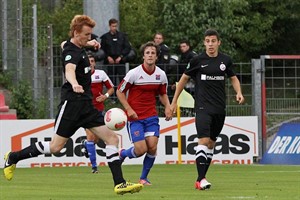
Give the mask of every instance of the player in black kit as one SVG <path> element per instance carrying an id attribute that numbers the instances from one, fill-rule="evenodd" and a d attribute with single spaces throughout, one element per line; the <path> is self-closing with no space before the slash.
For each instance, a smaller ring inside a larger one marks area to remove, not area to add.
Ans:
<path id="1" fill-rule="evenodd" d="M 91 69 L 89 59 L 84 47 L 91 46 L 98 49 L 101 45 L 95 40 L 91 40 L 92 31 L 95 25 L 95 21 L 86 15 L 76 15 L 72 20 L 70 27 L 70 39 L 62 44 L 63 52 L 62 51 L 63 70 L 66 80 L 61 89 L 61 101 L 58 113 L 55 121 L 54 134 L 51 141 L 39 141 L 19 151 L 6 153 L 5 158 L 4 173 L 6 180 L 11 180 L 17 163 L 21 160 L 27 159 L 32 157 L 36 157 L 42 154 L 51 154 L 59 152 L 63 148 L 70 137 L 81 127 L 89 130 L 103 140 L 106 144 L 105 152 L 109 167 L 111 171 L 115 186 L 114 191 L 119 194 L 139 192 L 143 188 L 143 184 L 136 184 L 124 181 L 121 166 L 122 163 L 119 157 L 118 148 L 119 139 L 116 133 L 106 127 L 103 118 L 100 118 L 98 110 L 92 105 L 91 80 Z"/>
<path id="2" fill-rule="evenodd" d="M 181 78 L 178 84 L 172 101 L 171 108 L 174 113 L 176 110 L 178 98 L 188 80 L 191 78 L 195 81 L 195 109 L 196 115 L 195 119 L 198 141 L 198 146 L 195 148 L 196 152 L 196 163 L 198 175 L 195 185 L 195 189 L 204 190 L 208 189 L 212 186 L 206 179 L 206 174 L 213 156 L 213 152 L 216 141 L 223 127 L 225 118 L 226 97 L 225 90 L 225 77 L 230 78 L 233 87 L 236 93 L 236 101 L 240 104 L 244 102 L 239 80 L 232 69 L 232 61 L 230 57 L 218 51 L 218 49 L 221 43 L 218 32 L 212 29 L 207 29 L 204 35 L 204 43 L 206 51 L 192 58 Z"/>

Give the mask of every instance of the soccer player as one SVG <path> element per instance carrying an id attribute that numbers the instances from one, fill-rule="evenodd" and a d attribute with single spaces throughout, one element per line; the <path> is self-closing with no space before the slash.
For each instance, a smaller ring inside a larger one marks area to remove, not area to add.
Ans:
<path id="1" fill-rule="evenodd" d="M 106 71 L 95 69 L 96 64 L 94 55 L 90 53 L 88 55 L 90 63 L 92 76 L 91 77 L 91 89 L 93 96 L 93 104 L 98 111 L 99 112 L 99 116 L 103 121 L 104 115 L 104 101 L 111 96 L 114 92 L 114 86 L 110 79 L 105 72 Z M 89 129 L 84 130 L 86 131 L 87 139 L 82 141 L 82 142 L 84 149 L 85 156 L 90 158 L 90 161 L 92 165 L 92 173 L 98 173 L 98 169 L 96 159 L 96 153 L 95 144 L 99 142 L 99 138 L 92 133 Z M 106 87 L 107 91 L 104 95 L 103 93 L 103 87 Z"/>
<path id="2" fill-rule="evenodd" d="M 158 115 L 156 109 L 156 98 L 159 94 L 160 101 L 165 107 L 165 112 L 166 120 L 172 119 L 172 114 L 169 101 L 167 94 L 167 86 L 168 84 L 166 75 L 164 71 L 157 67 L 155 63 L 157 59 L 159 48 L 154 42 L 148 42 L 141 47 L 141 51 L 143 56 L 144 63 L 129 71 L 119 85 L 117 91 L 117 96 L 127 113 L 129 122 L 129 132 L 132 143 L 133 142 L 134 146 L 128 149 L 120 151 L 120 156 L 123 161 L 127 157 L 132 158 L 136 158 L 146 154 L 144 158 L 142 171 L 139 182 L 144 185 L 151 185 L 151 184 L 147 177 L 154 163 L 156 157 L 158 140 L 160 128 Z M 125 96 L 128 91 L 128 97 Z"/>
<path id="3" fill-rule="evenodd" d="M 218 50 L 221 43 L 218 32 L 212 29 L 207 29 L 204 35 L 204 44 L 206 51 L 192 58 L 185 71 L 182 75 L 178 84 L 172 101 L 171 108 L 174 113 L 176 110 L 178 98 L 188 80 L 191 78 L 195 81 L 195 109 L 196 115 L 195 120 L 198 139 L 198 146 L 195 148 L 196 152 L 196 163 L 198 175 L 195 185 L 195 189 L 204 190 L 208 189 L 212 186 L 206 179 L 206 174 L 212 160 L 214 147 L 217 139 L 223 127 L 225 118 L 225 102 L 226 98 L 225 89 L 225 77 L 230 78 L 233 87 L 236 93 L 236 101 L 240 104 L 244 102 L 239 80 L 232 69 L 232 61 L 230 57 L 222 53 Z"/>
<path id="4" fill-rule="evenodd" d="M 92 31 L 95 25 L 95 21 L 88 16 L 84 15 L 76 15 L 71 21 L 69 34 L 71 38 L 63 45 L 62 57 L 63 65 L 63 70 L 66 80 L 61 89 L 61 101 L 58 113 L 56 117 L 54 129 L 55 133 L 51 141 L 40 141 L 16 152 L 9 152 L 5 154 L 4 175 L 7 180 L 11 180 L 17 163 L 22 160 L 37 156 L 43 154 L 49 154 L 59 152 L 64 146 L 69 138 L 81 127 L 88 129 L 95 134 L 106 143 L 106 155 L 109 167 L 111 171 L 115 187 L 114 190 L 117 194 L 131 193 L 138 192 L 143 188 L 142 184 L 127 183 L 123 177 L 121 165 L 122 163 L 119 157 L 118 150 L 118 136 L 112 131 L 105 126 L 103 119 L 99 118 L 99 113 L 92 104 L 91 81 L 91 70 L 89 60 L 84 47 L 88 45 L 99 49 L 100 45 L 96 40 L 91 40 Z"/>

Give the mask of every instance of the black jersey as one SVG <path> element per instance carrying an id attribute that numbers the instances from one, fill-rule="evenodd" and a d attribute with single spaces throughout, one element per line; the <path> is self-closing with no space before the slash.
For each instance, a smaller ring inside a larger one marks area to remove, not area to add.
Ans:
<path id="1" fill-rule="evenodd" d="M 232 69 L 232 61 L 230 57 L 219 52 L 217 57 L 209 57 L 205 52 L 193 57 L 184 73 L 194 79 L 195 83 L 195 104 L 196 112 L 200 110 L 205 110 L 206 112 L 220 114 L 225 114 L 226 99 L 225 88 L 225 78 L 235 76 L 235 74 Z"/>
<path id="2" fill-rule="evenodd" d="M 65 68 L 68 63 L 71 63 L 76 65 L 75 76 L 76 74 L 76 79 L 79 85 L 83 86 L 84 93 L 76 93 L 74 92 L 71 84 L 67 81 L 63 84 L 61 91 L 61 101 L 70 100 L 92 100 L 91 85 L 91 69 L 89 59 L 84 48 L 80 48 L 68 40 L 65 44 L 63 48 L 62 55 L 63 71 L 65 75 Z"/>

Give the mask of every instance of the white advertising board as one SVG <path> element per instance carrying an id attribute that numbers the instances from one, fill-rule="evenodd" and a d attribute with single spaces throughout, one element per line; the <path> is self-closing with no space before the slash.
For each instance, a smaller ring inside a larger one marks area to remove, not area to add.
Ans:
<path id="1" fill-rule="evenodd" d="M 257 117 L 253 116 L 245 117 L 226 117 L 225 124 L 217 141 L 212 162 L 215 164 L 253 164 L 253 157 L 258 156 L 258 134 Z M 26 147 L 38 141 L 50 141 L 53 134 L 53 130 L 54 120 L 0 120 L 0 152 L 2 156 L 8 151 L 16 151 Z M 81 128 L 71 137 L 60 153 L 53 155 L 41 155 L 35 158 L 20 161 L 17 167 L 58 167 L 81 166 L 90 166 L 89 159 L 85 157 L 81 152 L 81 140 L 86 137 L 83 129 Z M 161 132 L 158 147 L 157 157 L 155 163 L 160 164 L 174 164 L 178 163 L 178 134 L 177 120 L 165 121 L 164 118 L 160 118 Z M 182 155 L 181 159 L 183 164 L 194 164 L 194 156 L 195 152 L 194 148 L 197 144 L 197 135 L 194 122 L 194 118 L 181 118 L 181 129 Z M 103 142 L 96 144 L 97 156 L 97 161 L 99 165 L 106 165 L 105 150 L 105 146 Z M 128 148 L 133 145 L 129 140 L 127 131 L 124 129 L 117 132 L 120 139 L 120 144 L 119 148 Z M 135 159 L 126 159 L 124 164 L 142 164 L 143 157 Z M 3 159 L 0 159 L 0 165 L 4 164 Z"/>

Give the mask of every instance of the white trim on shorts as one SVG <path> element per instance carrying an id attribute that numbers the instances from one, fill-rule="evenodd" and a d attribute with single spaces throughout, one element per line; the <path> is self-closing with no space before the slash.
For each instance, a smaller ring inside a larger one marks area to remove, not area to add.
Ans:
<path id="1" fill-rule="evenodd" d="M 65 109 L 67 104 L 67 100 L 66 99 L 63 105 L 62 105 L 58 116 L 55 124 L 54 130 L 55 134 L 57 131 L 61 120 Z"/>

